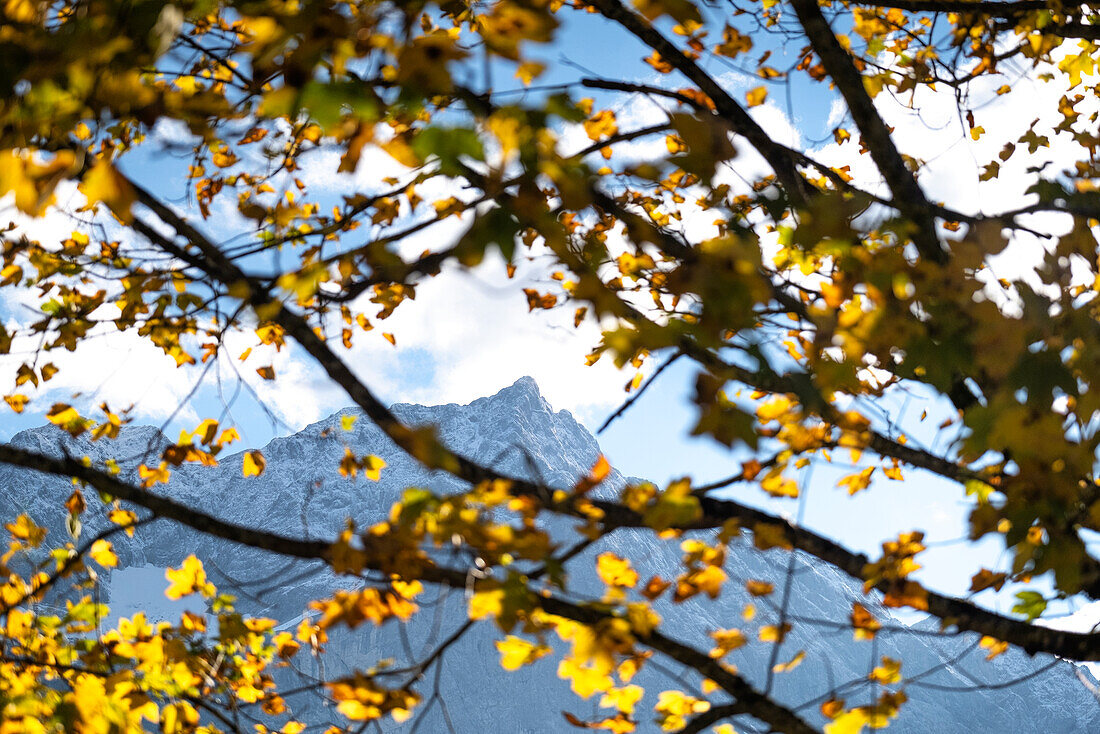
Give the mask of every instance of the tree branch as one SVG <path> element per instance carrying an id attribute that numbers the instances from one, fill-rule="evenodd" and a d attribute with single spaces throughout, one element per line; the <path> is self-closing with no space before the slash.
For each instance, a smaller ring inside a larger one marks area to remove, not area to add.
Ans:
<path id="1" fill-rule="evenodd" d="M 945 263 L 947 254 L 937 236 L 935 220 L 923 191 L 909 170 L 893 142 L 886 124 L 879 115 L 850 56 L 840 44 L 820 10 L 817 0 L 790 0 L 813 48 L 843 96 L 876 164 L 891 190 L 895 206 L 917 226 L 912 238 L 922 257 L 937 263 Z"/>
<path id="2" fill-rule="evenodd" d="M 619 25 L 658 53 L 665 60 L 691 81 L 714 102 L 716 111 L 732 128 L 734 132 L 747 139 L 772 168 L 790 200 L 797 206 L 804 206 L 808 195 L 806 184 L 785 147 L 776 143 L 758 123 L 709 75 L 692 59 L 641 17 L 626 8 L 617 0 L 586 0 L 587 4 L 609 20 Z"/>

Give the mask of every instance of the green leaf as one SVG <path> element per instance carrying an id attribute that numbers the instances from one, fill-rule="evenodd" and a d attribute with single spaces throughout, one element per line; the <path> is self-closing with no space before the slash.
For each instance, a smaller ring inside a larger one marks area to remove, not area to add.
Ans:
<path id="1" fill-rule="evenodd" d="M 459 163 L 462 157 L 484 160 L 484 149 L 480 139 L 474 130 L 466 128 L 447 128 L 432 126 L 420 131 L 412 141 L 413 151 L 423 160 L 433 156 L 438 159 L 440 172 L 446 175 L 458 176 L 464 172 Z"/>
<path id="2" fill-rule="evenodd" d="M 976 496 L 980 504 L 984 504 L 988 502 L 989 495 L 994 491 L 993 487 L 979 480 L 974 479 L 966 480 L 965 487 L 965 492 L 967 496 Z"/>
<path id="3" fill-rule="evenodd" d="M 1047 606 L 1047 601 L 1042 595 L 1037 592 L 1028 590 L 1019 592 L 1015 595 L 1019 602 L 1011 608 L 1013 612 L 1019 614 L 1024 615 L 1028 621 L 1032 621 L 1042 615 Z"/>

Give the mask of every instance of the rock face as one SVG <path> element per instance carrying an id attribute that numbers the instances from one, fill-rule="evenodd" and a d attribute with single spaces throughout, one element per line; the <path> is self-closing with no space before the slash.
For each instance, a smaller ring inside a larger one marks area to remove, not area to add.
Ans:
<path id="1" fill-rule="evenodd" d="M 1078 680 L 1070 664 L 1012 650 L 988 663 L 973 634 L 943 638 L 931 622 L 906 628 L 872 599 L 863 598 L 858 584 L 821 562 L 796 554 L 791 575 L 789 618 L 795 624 L 777 659 L 782 663 L 804 649 L 806 659 L 793 671 L 771 675 L 771 694 L 817 725 L 825 723 L 817 707 L 834 692 L 854 706 L 870 703 L 880 690 L 866 676 L 883 655 L 902 660 L 907 702 L 891 731 L 914 732 L 1100 731 L 1100 705 Z M 224 458 L 216 469 L 183 468 L 157 490 L 229 520 L 298 537 L 333 538 L 351 516 L 361 526 L 381 519 L 407 486 L 452 492 L 461 486 L 455 479 L 425 470 L 402 453 L 358 411 L 348 409 L 263 448 L 268 469 L 259 480 L 242 477 L 240 455 Z M 419 731 L 481 731 L 542 732 L 570 730 L 560 712 L 598 716 L 597 699 L 580 701 L 558 677 L 553 655 L 512 674 L 499 668 L 495 627 L 481 623 L 452 647 L 419 686 L 425 697 Z M 568 412 L 554 412 L 528 377 L 494 395 L 466 405 L 397 405 L 393 410 L 406 423 L 438 425 L 443 440 L 458 452 L 512 474 L 540 480 L 550 486 L 570 486 L 597 460 L 598 443 Z M 293 623 L 307 601 L 350 581 L 335 578 L 322 568 L 239 547 L 159 521 L 115 542 L 123 565 L 108 584 L 118 614 L 155 590 L 160 569 L 196 552 L 222 590 L 236 591 L 245 610 Z M 731 580 L 720 600 L 693 599 L 682 605 L 659 605 L 668 634 L 708 649 L 711 629 L 739 627 L 751 641 L 729 658 L 761 690 L 768 685 L 772 645 L 756 642 L 758 627 L 776 622 L 776 610 L 760 599 L 755 620 L 743 622 L 744 580 L 761 579 L 776 584 L 775 607 L 787 576 L 789 554 L 757 551 L 742 538 L 733 544 L 726 569 Z M 398 665 L 421 656 L 462 623 L 464 599 L 454 591 L 420 613 L 403 641 L 393 627 L 363 627 L 334 639 L 324 662 L 328 675 L 394 658 Z M 101 457 L 108 448 L 130 474 L 143 459 L 152 460 L 167 441 L 154 428 L 128 427 L 111 447 L 45 427 L 19 433 L 11 443 L 48 454 Z M 680 553 L 677 541 L 658 541 L 649 533 L 619 530 L 570 563 L 572 589 L 583 595 L 600 594 L 592 573 L 594 555 L 609 549 L 632 559 L 644 580 L 652 574 L 674 577 Z M 65 537 L 63 501 L 71 490 L 68 482 L 20 469 L 0 467 L 0 521 L 24 511 L 50 528 L 50 538 Z M 336 469 L 347 445 L 356 453 L 381 455 L 387 463 L 380 482 L 345 480 Z M 648 691 L 638 710 L 643 731 L 654 729 L 647 715 L 659 691 L 678 686 L 679 669 L 646 667 L 637 681 Z M 886 624 L 875 640 L 856 642 L 843 623 L 857 598 Z M 107 526 L 93 497 L 83 532 L 91 534 Z M 298 716 L 329 717 L 321 702 L 299 701 Z M 607 491 L 621 487 L 626 480 L 614 471 L 605 484 Z M 357 417 L 350 431 L 341 426 L 347 415 Z M 411 730 L 411 722 L 388 729 Z M 440 697 L 428 699 L 437 685 Z"/>

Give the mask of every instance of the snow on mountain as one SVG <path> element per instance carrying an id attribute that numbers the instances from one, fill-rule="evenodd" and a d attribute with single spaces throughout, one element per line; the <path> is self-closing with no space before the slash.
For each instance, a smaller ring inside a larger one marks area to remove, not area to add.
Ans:
<path id="1" fill-rule="evenodd" d="M 909 701 L 890 731 L 960 733 L 1014 731 L 1029 728 L 1050 732 L 1100 731 L 1100 706 L 1076 678 L 1072 665 L 1013 650 L 987 663 L 974 635 L 942 637 L 932 623 L 907 628 L 862 594 L 858 583 L 819 561 L 796 555 L 788 613 L 795 626 L 778 656 L 781 663 L 805 649 L 805 661 L 792 671 L 773 675 L 772 693 L 812 722 L 824 723 L 817 706 L 835 690 L 852 705 L 869 704 L 880 690 L 866 676 L 883 655 L 902 660 Z M 156 490 L 238 523 L 300 537 L 333 538 L 350 516 L 361 526 L 380 520 L 407 486 L 452 492 L 461 485 L 449 476 L 427 471 L 405 455 L 356 409 L 347 409 L 263 448 L 268 467 L 260 479 L 242 477 L 240 454 L 223 458 L 217 468 L 183 467 Z M 531 378 L 523 378 L 496 394 L 465 405 L 396 405 L 392 410 L 408 424 L 436 424 L 444 441 L 455 450 L 484 464 L 557 487 L 569 487 L 592 466 L 600 451 L 595 439 L 566 411 L 554 412 Z M 427 695 L 437 682 L 442 696 L 426 706 L 421 731 L 480 731 L 548 732 L 570 730 L 559 712 L 596 715 L 596 702 L 578 700 L 556 676 L 556 664 L 550 657 L 512 674 L 501 670 L 493 643 L 499 632 L 482 623 L 443 657 L 438 682 L 431 675 L 422 684 Z M 350 581 L 335 578 L 317 564 L 292 562 L 159 521 L 115 542 L 125 569 L 114 572 L 109 593 L 116 605 L 128 608 L 156 589 L 157 571 L 191 553 L 201 556 L 218 585 L 239 595 L 241 608 L 289 622 L 300 616 L 307 601 Z M 669 635 L 709 648 L 708 631 L 738 626 L 752 641 L 730 659 L 761 689 L 768 679 L 772 645 L 754 641 L 759 627 L 775 622 L 790 556 L 778 551 L 760 552 L 742 538 L 731 547 L 726 592 L 718 601 L 696 598 L 682 605 L 659 604 Z M 414 659 L 460 624 L 464 599 L 453 591 L 418 616 L 403 641 L 393 627 L 361 628 L 333 640 L 324 663 L 329 673 L 371 666 L 382 658 Z M 119 457 L 128 477 L 142 461 L 152 461 L 167 441 L 155 428 L 127 426 L 113 444 L 74 439 L 51 426 L 18 433 L 11 443 L 52 455 Z M 5 521 L 24 511 L 51 529 L 51 538 L 65 537 L 63 502 L 71 490 L 70 482 L 11 467 L 0 467 L 0 519 Z M 675 576 L 679 558 L 679 541 L 663 541 L 644 531 L 618 530 L 569 564 L 575 591 L 599 595 L 592 573 L 594 555 L 608 549 L 632 559 L 641 575 Z M 379 454 L 387 463 L 380 482 L 346 480 L 336 470 L 347 445 L 357 454 Z M 857 598 L 889 624 L 873 641 L 854 641 L 844 622 Z M 741 618 L 747 579 L 771 580 L 778 589 L 773 599 L 757 600 L 758 616 L 749 623 Z M 649 667 L 639 677 L 651 706 L 659 691 L 681 685 L 667 678 L 679 669 Z M 85 534 L 106 526 L 96 501 L 90 498 Z M 626 480 L 616 471 L 606 481 L 606 491 L 620 488 Z M 328 716 L 314 700 L 309 715 Z M 349 415 L 356 418 L 349 431 L 342 426 Z M 572 521 L 557 521 L 556 529 L 567 529 Z M 177 613 L 172 605 L 160 605 L 166 614 Z"/>

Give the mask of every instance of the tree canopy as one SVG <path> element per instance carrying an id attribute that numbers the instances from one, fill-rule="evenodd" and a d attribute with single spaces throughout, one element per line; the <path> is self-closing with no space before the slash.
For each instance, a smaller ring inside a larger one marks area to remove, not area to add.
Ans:
<path id="1" fill-rule="evenodd" d="M 0 193 L 7 208 L 0 287 L 6 306 L 0 349 L 15 376 L 3 399 L 14 413 L 39 411 L 60 429 L 110 444 L 133 413 L 86 395 L 42 406 L 35 395 L 106 332 L 131 333 L 210 380 L 214 366 L 280 383 L 270 356 L 290 345 L 415 460 L 468 482 L 468 491 L 441 497 L 413 487 L 388 518 L 323 540 L 257 530 L 189 507 L 162 492 L 180 465 L 212 465 L 240 436 L 224 415 L 202 415 L 195 428 L 138 469 L 0 445 L 0 462 L 72 479 L 70 538 L 50 536 L 26 514 L 7 526 L 11 544 L 0 560 L 0 731 L 239 730 L 229 706 L 246 705 L 273 730 L 301 731 L 272 675 L 286 661 L 316 653 L 330 628 L 407 623 L 427 586 L 469 589 L 469 623 L 499 625 L 501 665 L 513 670 L 554 652 L 547 639 L 569 642 L 557 671 L 580 697 L 601 701 L 603 718 L 569 720 L 578 727 L 628 733 L 657 719 L 665 730 L 729 732 L 746 714 L 778 732 L 813 731 L 805 719 L 747 681 L 724 658 L 745 643 L 779 653 L 787 623 L 750 642 L 735 629 L 712 630 L 714 649 L 692 647 L 660 623 L 653 600 L 723 594 L 725 546 L 742 533 L 760 548 L 797 549 L 843 570 L 889 606 L 931 613 L 951 632 L 978 632 L 993 656 L 1009 645 L 1080 661 L 1100 660 L 1100 633 L 1057 632 L 1038 623 L 1053 602 L 1100 599 L 1100 559 L 1089 545 L 1100 530 L 1098 271 L 1097 5 L 1026 0 L 761 0 L 513 0 L 440 2 L 5 0 L 0 27 Z M 356 340 L 402 338 L 385 324 L 443 269 L 474 270 L 502 260 L 510 278 L 518 263 L 536 260 L 543 278 L 511 283 L 520 310 L 567 310 L 576 324 L 599 327 L 588 362 L 610 361 L 623 370 L 630 403 L 674 361 L 696 367 L 695 432 L 732 448 L 730 478 L 704 485 L 687 478 L 662 486 L 633 482 L 615 497 L 601 492 L 605 460 L 574 486 L 547 486 L 456 455 L 430 430 L 401 424 L 346 355 Z M 363 583 L 318 601 L 298 629 L 275 632 L 275 621 L 241 616 L 192 556 L 168 571 L 167 596 L 206 598 L 209 612 L 154 626 L 139 615 L 106 630 L 96 574 L 117 564 L 111 540 L 155 519 L 293 558 L 317 559 Z M 971 541 L 995 539 L 1005 550 L 1003 567 L 975 567 L 968 597 L 946 594 L 920 581 L 921 532 L 885 537 L 875 558 L 793 520 L 808 468 L 825 462 L 847 467 L 836 498 L 886 490 L 917 503 L 930 477 L 956 485 Z M 568 567 L 580 551 L 627 527 L 671 538 L 692 529 L 678 578 L 641 580 L 628 558 L 602 553 L 595 570 L 607 590 L 598 600 L 570 595 Z M 349 730 L 415 713 L 425 682 L 373 669 L 323 683 Z M 877 703 L 823 702 L 833 734 L 886 726 L 904 703 L 904 661 L 883 660 Z M 663 656 L 691 669 L 706 685 L 662 692 L 656 711 L 638 711 L 634 671 Z M 798 146 L 757 112 L 782 98 L 791 114 L 818 115 L 832 137 Z M 930 191 L 926 140 L 953 160 L 959 188 L 986 194 L 939 202 Z M 567 49 L 598 37 L 610 58 L 602 74 L 570 64 Z M 1015 101 L 1026 81 L 1050 92 L 1017 101 L 1029 119 L 984 116 L 1000 99 Z M 788 502 L 789 514 L 723 494 L 733 485 Z M 348 450 L 340 471 L 377 477 L 383 462 Z M 843 624 L 870 638 L 882 623 L 857 602 Z M 941 127 L 918 118 L 928 100 L 947 100 L 956 117 Z M 89 538 L 79 530 L 86 513 L 108 513 L 114 529 Z M 888 105 L 913 110 L 919 123 L 901 134 L 883 114 Z M 552 540 L 546 522 L 574 517 L 575 546 Z M 44 614 L 35 603 L 63 589 L 69 603 L 61 614 Z M 261 482 L 266 460 L 257 449 L 246 453 L 243 472 Z M 906 416 L 883 412 L 883 402 L 901 393 L 914 397 Z M 240 354 L 229 343 L 245 334 L 252 346 Z"/>

